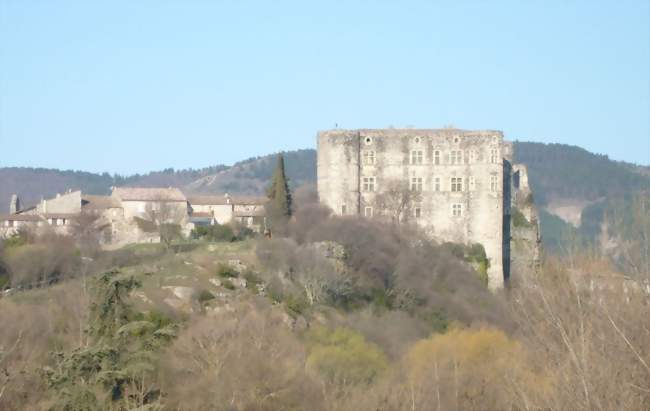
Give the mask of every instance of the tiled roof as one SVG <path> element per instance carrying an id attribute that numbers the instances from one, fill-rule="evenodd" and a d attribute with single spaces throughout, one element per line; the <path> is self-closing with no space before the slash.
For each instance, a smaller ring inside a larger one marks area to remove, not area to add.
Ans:
<path id="1" fill-rule="evenodd" d="M 111 208 L 119 208 L 120 206 L 119 201 L 115 197 L 111 196 L 87 195 L 82 195 L 82 208 L 87 209 L 99 210 Z"/>
<path id="2" fill-rule="evenodd" d="M 5 215 L 0 215 L 0 221 L 41 221 L 42 219 L 39 215 L 31 214 L 3 214 Z"/>
<path id="3" fill-rule="evenodd" d="M 122 201 L 154 201 L 181 202 L 187 201 L 187 199 L 183 193 L 177 188 L 169 187 L 171 188 L 152 188 L 130 187 L 118 187 L 113 189 L 113 195 Z"/>
<path id="4" fill-rule="evenodd" d="M 252 210 L 237 210 L 234 212 L 234 216 L 237 217 L 261 217 L 265 216 L 265 210 L 263 209 L 254 209 Z"/>
<path id="5" fill-rule="evenodd" d="M 213 214 L 209 212 L 193 212 L 190 217 L 195 218 L 212 218 L 213 216 Z"/>
<path id="6" fill-rule="evenodd" d="M 260 205 L 265 204 L 267 200 L 265 197 L 245 196 L 231 196 L 227 197 L 224 193 L 224 195 L 200 196 L 191 196 L 187 199 L 191 205 L 225 205 L 229 204 L 240 205 Z"/>

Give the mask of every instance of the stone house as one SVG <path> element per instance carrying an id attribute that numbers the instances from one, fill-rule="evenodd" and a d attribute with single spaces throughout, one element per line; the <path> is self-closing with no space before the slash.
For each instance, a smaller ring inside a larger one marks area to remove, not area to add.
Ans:
<path id="1" fill-rule="evenodd" d="M 488 285 L 493 289 L 502 288 L 510 276 L 510 227 L 512 192 L 520 189 L 512 185 L 512 145 L 504 140 L 502 132 L 493 130 L 475 131 L 452 129 L 363 129 L 322 131 L 318 135 L 318 154 L 317 179 L 319 200 L 340 215 L 359 215 L 371 218 L 387 218 L 419 224 L 428 235 L 437 240 L 468 244 L 482 243 L 490 262 Z"/>
<path id="2" fill-rule="evenodd" d="M 198 225 L 226 224 L 234 221 L 242 225 L 258 231 L 265 225 L 265 204 L 267 199 L 263 197 L 237 196 L 232 196 L 227 193 L 222 196 L 191 196 L 188 200 L 191 208 L 190 215 L 191 221 Z"/>

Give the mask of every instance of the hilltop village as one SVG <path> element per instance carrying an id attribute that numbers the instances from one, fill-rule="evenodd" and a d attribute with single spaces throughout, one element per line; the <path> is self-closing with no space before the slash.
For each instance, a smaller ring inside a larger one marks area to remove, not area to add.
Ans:
<path id="1" fill-rule="evenodd" d="M 489 262 L 488 273 L 490 289 L 499 289 L 509 280 L 511 272 L 526 273 L 535 271 L 539 263 L 540 239 L 538 219 L 525 165 L 513 163 L 512 143 L 505 141 L 501 131 L 473 131 L 453 129 L 378 129 L 344 130 L 337 129 L 318 133 L 317 185 L 320 202 L 341 216 L 355 216 L 418 224 L 433 240 L 483 246 Z M 266 198 L 224 195 L 187 196 L 178 188 L 115 187 L 109 196 L 91 195 L 72 190 L 41 201 L 35 206 L 22 208 L 18 196 L 12 197 L 9 215 L 0 216 L 0 236 L 8 237 L 25 228 L 39 230 L 52 229 L 59 233 L 71 234 L 91 228 L 99 234 L 99 243 L 106 248 L 115 248 L 134 243 L 160 243 L 162 226 L 175 225 L 180 236 L 188 237 L 195 227 L 204 225 L 235 224 L 260 232 L 266 230 L 265 211 Z"/>

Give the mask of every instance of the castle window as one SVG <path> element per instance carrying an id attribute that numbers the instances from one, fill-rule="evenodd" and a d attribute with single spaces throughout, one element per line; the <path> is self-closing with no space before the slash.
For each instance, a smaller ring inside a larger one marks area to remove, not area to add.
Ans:
<path id="1" fill-rule="evenodd" d="M 376 183 L 375 177 L 364 177 L 363 180 L 363 191 L 368 192 L 374 192 L 375 190 L 375 181 Z"/>
<path id="2" fill-rule="evenodd" d="M 462 162 L 463 157 L 462 152 L 461 150 L 452 150 L 451 152 L 450 159 L 450 163 L 453 164 L 461 164 Z"/>
<path id="3" fill-rule="evenodd" d="M 451 191 L 454 192 L 462 192 L 463 190 L 463 178 L 461 177 L 452 177 L 451 180 Z"/>
<path id="4" fill-rule="evenodd" d="M 476 162 L 476 151 L 474 150 L 470 150 L 469 153 L 469 163 L 473 163 Z"/>
<path id="5" fill-rule="evenodd" d="M 435 152 L 434 150 L 434 163 L 435 165 L 439 165 L 440 163 L 440 158 L 441 156 L 440 151 L 436 150 Z"/>
<path id="6" fill-rule="evenodd" d="M 475 178 L 474 176 L 470 176 L 468 180 L 469 191 L 474 191 L 475 189 Z"/>
<path id="7" fill-rule="evenodd" d="M 419 144 L 421 141 L 420 137 L 415 137 L 414 142 L 417 144 Z"/>
<path id="8" fill-rule="evenodd" d="M 440 179 L 439 177 L 435 177 L 434 180 L 434 191 L 437 192 L 441 191 L 441 184 Z"/>
<path id="9" fill-rule="evenodd" d="M 421 216 L 421 208 L 419 207 L 415 207 L 414 210 L 414 214 L 415 218 L 420 218 Z"/>
<path id="10" fill-rule="evenodd" d="M 363 154 L 363 163 L 367 165 L 374 165 L 375 163 L 375 151 L 364 151 Z"/>
<path id="11" fill-rule="evenodd" d="M 373 208 L 371 207 L 365 207 L 364 212 L 364 216 L 367 217 L 373 217 Z"/>
<path id="12" fill-rule="evenodd" d="M 372 138 L 370 137 L 366 137 L 365 140 L 365 144 L 371 144 L 372 142 Z"/>
<path id="13" fill-rule="evenodd" d="M 490 163 L 497 163 L 497 158 L 498 158 L 497 154 L 497 150 L 495 149 L 491 149 L 490 152 Z"/>
<path id="14" fill-rule="evenodd" d="M 410 187 L 411 191 L 414 191 L 421 192 L 423 188 L 423 179 L 420 177 L 415 177 L 411 178 L 411 183 Z"/>
<path id="15" fill-rule="evenodd" d="M 423 151 L 421 150 L 415 150 L 411 151 L 410 163 L 413 164 L 422 164 L 423 162 Z"/>
<path id="16" fill-rule="evenodd" d="M 458 136 L 456 136 L 453 141 L 455 142 L 453 143 L 459 143 L 460 139 Z"/>
<path id="17" fill-rule="evenodd" d="M 490 189 L 492 192 L 496 192 L 498 189 L 498 176 L 496 175 L 491 175 L 490 178 Z"/>
<path id="18" fill-rule="evenodd" d="M 341 214 L 344 215 L 345 215 L 347 211 L 346 209 L 346 205 L 342 205 L 341 208 Z"/>
<path id="19" fill-rule="evenodd" d="M 458 217 L 462 216 L 463 206 L 463 205 L 459 203 L 454 203 L 456 204 L 452 204 L 452 216 L 454 217 Z"/>

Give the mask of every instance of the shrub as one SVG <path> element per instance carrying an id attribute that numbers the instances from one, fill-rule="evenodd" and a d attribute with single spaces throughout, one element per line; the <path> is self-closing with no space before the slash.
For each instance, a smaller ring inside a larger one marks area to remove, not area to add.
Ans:
<path id="1" fill-rule="evenodd" d="M 235 278 L 239 276 L 239 274 L 237 270 L 233 267 L 227 264 L 222 263 L 218 265 L 217 270 L 217 275 L 222 278 Z"/>
<path id="2" fill-rule="evenodd" d="M 291 294 L 286 297 L 285 303 L 290 315 L 291 314 L 300 315 L 307 309 L 309 305 L 306 299 L 302 296 L 296 296 Z"/>
<path id="3" fill-rule="evenodd" d="M 236 287 L 235 286 L 229 279 L 224 279 L 221 283 L 221 285 L 225 288 L 229 290 L 235 290 Z"/>
<path id="4" fill-rule="evenodd" d="M 216 225 L 204 226 L 198 226 L 193 229 L 191 233 L 191 237 L 195 239 L 202 239 L 207 241 L 218 242 L 232 242 L 238 239 L 235 235 L 232 228 L 228 225 L 214 224 Z"/>
<path id="5" fill-rule="evenodd" d="M 258 291 L 258 285 L 262 283 L 262 280 L 258 277 L 256 273 L 251 270 L 247 270 L 243 275 L 243 276 L 246 281 L 246 288 L 251 291 L 255 293 L 259 292 Z"/>
<path id="6" fill-rule="evenodd" d="M 202 304 L 208 301 L 215 299 L 215 296 L 209 290 L 203 289 L 202 289 L 198 294 L 197 298 L 198 302 Z"/>
<path id="7" fill-rule="evenodd" d="M 511 211 L 511 216 L 513 225 L 516 227 L 530 227 L 531 223 L 527 220 L 523 213 L 517 208 L 513 207 Z"/>

